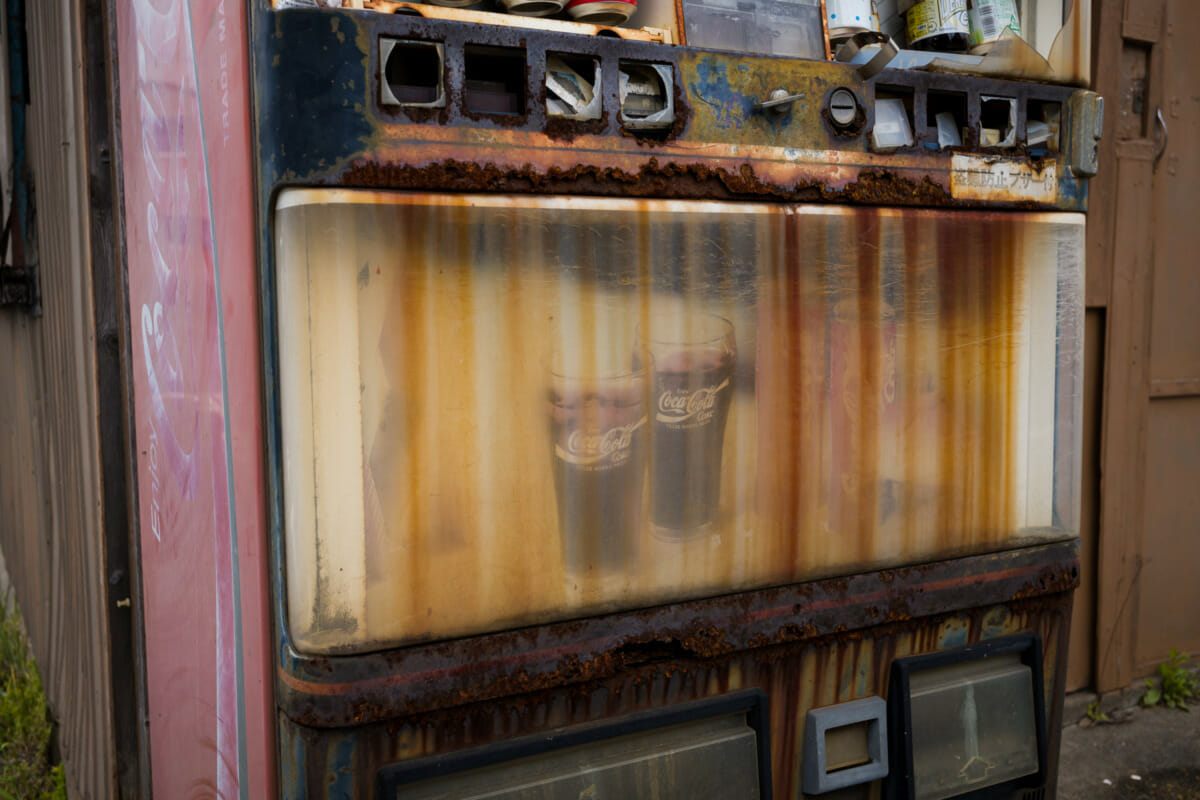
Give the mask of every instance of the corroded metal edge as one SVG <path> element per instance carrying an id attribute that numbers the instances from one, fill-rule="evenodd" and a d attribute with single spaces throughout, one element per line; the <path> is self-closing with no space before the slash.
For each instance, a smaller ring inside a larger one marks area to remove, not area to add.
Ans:
<path id="1" fill-rule="evenodd" d="M 1069 592 L 1079 582 L 1079 542 L 1073 541 L 872 572 L 670 605 L 355 656 L 304 657 L 283 643 L 277 678 L 278 697 L 282 713 L 311 726 L 349 725 L 609 678 L 644 664 L 679 659 L 713 659 L 779 645 L 802 643 L 809 645 L 859 637 L 870 628 L 874 636 L 919 625 L 922 617 Z"/>

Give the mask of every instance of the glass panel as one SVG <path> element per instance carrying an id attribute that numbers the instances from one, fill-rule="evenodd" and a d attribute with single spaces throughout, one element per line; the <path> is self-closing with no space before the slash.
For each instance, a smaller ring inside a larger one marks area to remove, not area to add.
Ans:
<path id="1" fill-rule="evenodd" d="M 468 772 L 398 786 L 395 796 L 415 800 L 440 800 L 447 797 L 462 800 L 577 800 L 581 798 L 657 798 L 661 800 L 753 800 L 759 799 L 758 748 L 756 732 L 748 724 L 744 713 L 696 721 L 607 739 L 532 756 Z"/>
<path id="2" fill-rule="evenodd" d="M 1031 668 L 1021 662 L 1018 654 L 1010 654 L 913 673 L 910 685 L 914 784 L 917 800 L 942 800 L 1039 771 Z"/>
<path id="3" fill-rule="evenodd" d="M 742 204 L 290 190 L 277 206 L 277 299 L 288 603 L 293 640 L 305 652 L 346 652 L 459 635 L 1073 536 L 1078 526 L 1082 216 L 799 207 Z"/>

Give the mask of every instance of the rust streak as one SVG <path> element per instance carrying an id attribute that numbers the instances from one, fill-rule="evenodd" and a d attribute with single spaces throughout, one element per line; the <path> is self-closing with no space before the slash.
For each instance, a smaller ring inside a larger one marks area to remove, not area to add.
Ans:
<path id="1" fill-rule="evenodd" d="M 341 185 L 367 188 L 534 193 L 575 193 L 637 197 L 711 198 L 715 199 L 768 198 L 795 202 L 833 202 L 875 205 L 913 205 L 943 207 L 957 205 L 946 189 L 926 176 L 919 183 L 883 170 L 864 170 L 842 189 L 832 189 L 819 182 L 803 181 L 786 186 L 761 180 L 748 163 L 736 171 L 696 163 L 662 162 L 652 157 L 635 172 L 590 164 L 539 169 L 530 163 L 516 169 L 451 159 L 419 166 L 361 158 L 352 163 L 337 179 Z M 555 127 L 555 135 L 565 138 L 585 134 L 584 128 L 574 132 Z"/>

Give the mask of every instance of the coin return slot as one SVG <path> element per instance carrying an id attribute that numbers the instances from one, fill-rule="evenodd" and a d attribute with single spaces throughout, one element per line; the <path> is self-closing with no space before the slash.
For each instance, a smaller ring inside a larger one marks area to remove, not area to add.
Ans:
<path id="1" fill-rule="evenodd" d="M 1016 100 L 1012 98 L 982 96 L 981 100 L 980 117 L 980 146 L 985 147 L 998 147 L 1002 148 L 1013 147 L 1016 143 Z"/>
<path id="2" fill-rule="evenodd" d="M 443 75 L 443 55 L 442 44 L 436 43 L 387 39 L 381 39 L 380 44 L 382 74 L 380 104 L 390 106 L 429 107 L 443 107 L 445 103 Z"/>
<path id="3" fill-rule="evenodd" d="M 826 772 L 832 773 L 870 763 L 868 735 L 868 722 L 860 722 L 827 730 L 825 734 Z"/>
<path id="4" fill-rule="evenodd" d="M 962 146 L 967 118 L 967 97 L 965 93 L 929 92 L 927 99 L 927 114 L 926 125 L 931 132 L 936 135 L 937 144 L 939 149 Z"/>
<path id="5" fill-rule="evenodd" d="M 1031 100 L 1027 104 L 1026 127 L 1026 144 L 1033 149 L 1043 149 L 1053 152 L 1058 152 L 1060 148 L 1060 132 L 1062 113 L 1061 103 Z"/>
<path id="6" fill-rule="evenodd" d="M 901 87 L 882 87 L 877 87 L 875 101 L 875 119 L 872 131 L 872 145 L 875 150 L 885 150 L 911 146 L 913 142 L 912 124 L 914 103 L 914 94 L 912 89 Z"/>
<path id="7" fill-rule="evenodd" d="M 673 72 L 672 66 L 640 62 L 620 61 L 619 68 L 620 121 L 625 128 L 632 130 L 660 130 L 668 128 L 674 123 Z"/>
<path id="8" fill-rule="evenodd" d="M 881 697 L 870 697 L 822 708 L 810 709 L 806 714 L 803 753 L 803 786 L 805 796 L 820 795 L 870 783 L 888 775 L 887 704 Z"/>
<path id="9" fill-rule="evenodd" d="M 559 54 L 548 54 L 546 65 L 546 99 L 548 116 L 579 120 L 599 119 L 601 115 L 601 94 L 599 90 L 600 71 L 598 61 L 592 58 Z"/>
<path id="10" fill-rule="evenodd" d="M 505 115 L 523 115 L 525 111 L 525 50 L 518 48 L 507 48 L 467 45 L 464 52 L 465 90 L 465 107 L 468 112 Z"/>

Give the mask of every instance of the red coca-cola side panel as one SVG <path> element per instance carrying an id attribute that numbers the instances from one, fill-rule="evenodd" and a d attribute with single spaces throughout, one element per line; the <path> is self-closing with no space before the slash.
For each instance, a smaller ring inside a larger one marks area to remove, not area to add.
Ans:
<path id="1" fill-rule="evenodd" d="M 137 474 L 151 768 L 154 797 L 269 797 L 275 794 L 261 451 L 262 431 L 248 103 L 246 3 L 230 0 L 133 0 L 116 5 L 124 198 L 136 424 Z"/>

